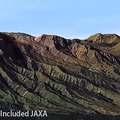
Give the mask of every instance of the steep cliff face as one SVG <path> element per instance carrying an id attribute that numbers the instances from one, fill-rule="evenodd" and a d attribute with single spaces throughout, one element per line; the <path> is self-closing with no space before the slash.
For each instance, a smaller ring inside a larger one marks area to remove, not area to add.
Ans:
<path id="1" fill-rule="evenodd" d="M 1 108 L 28 109 L 39 109 L 43 108 L 48 110 L 49 112 L 54 113 L 68 114 L 71 113 L 78 112 L 82 114 L 95 114 L 116 115 L 120 115 L 120 51 L 120 36 L 113 34 L 97 34 L 92 36 L 85 40 L 81 40 L 75 39 L 72 40 L 53 35 L 43 35 L 37 38 L 27 34 L 19 33 L 0 33 L 0 100 Z"/>

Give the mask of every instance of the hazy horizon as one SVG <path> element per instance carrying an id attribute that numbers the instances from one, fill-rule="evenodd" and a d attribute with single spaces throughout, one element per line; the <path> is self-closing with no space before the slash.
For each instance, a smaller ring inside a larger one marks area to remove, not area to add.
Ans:
<path id="1" fill-rule="evenodd" d="M 3 0 L 5 1 L 0 1 L 1 8 L 0 15 L 1 16 L 0 23 L 0 31 L 3 32 L 21 32 L 33 35 L 34 36 L 39 36 L 42 34 L 52 34 L 62 36 L 66 38 L 77 38 L 84 39 L 90 36 L 91 35 L 98 33 L 104 33 L 102 34 L 111 33 L 115 33 L 119 35 L 120 33 L 120 14 L 119 16 L 120 1 L 116 0 L 115 1 L 101 0 L 94 0 L 90 1 L 86 0 L 73 0 L 75 1 L 69 0 L 64 1 L 46 0 L 42 1 L 36 0 L 37 1 L 29 0 L 23 0 L 19 1 L 13 0 Z"/>

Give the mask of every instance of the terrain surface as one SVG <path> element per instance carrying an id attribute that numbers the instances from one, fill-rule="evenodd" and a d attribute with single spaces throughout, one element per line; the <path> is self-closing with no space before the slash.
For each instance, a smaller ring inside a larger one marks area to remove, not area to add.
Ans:
<path id="1" fill-rule="evenodd" d="M 40 109 L 44 109 L 48 111 L 53 117 L 58 116 L 77 116 L 76 120 L 81 120 L 78 114 L 85 115 L 91 115 L 98 116 L 102 115 L 109 116 L 120 116 L 120 36 L 113 34 L 95 34 L 84 40 L 76 39 L 66 39 L 62 37 L 54 35 L 48 35 L 44 34 L 39 37 L 35 37 L 27 34 L 21 33 L 10 33 L 4 32 L 0 34 L 0 108 L 5 110 L 12 109 L 19 110 L 17 109 L 25 110 Z M 83 117 L 82 120 L 87 119 Z"/>

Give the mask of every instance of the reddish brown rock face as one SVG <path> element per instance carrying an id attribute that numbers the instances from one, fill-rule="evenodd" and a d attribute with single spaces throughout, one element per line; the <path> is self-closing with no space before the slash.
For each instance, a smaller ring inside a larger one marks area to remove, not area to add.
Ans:
<path id="1" fill-rule="evenodd" d="M 9 106 L 2 106 L 8 109 L 12 104 L 16 110 L 18 105 L 22 109 L 39 109 L 42 107 L 47 110 L 51 112 L 50 110 L 57 114 L 59 112 L 62 114 L 68 114 L 77 112 L 87 114 L 99 114 L 97 113 L 108 115 L 120 115 L 120 76 L 120 36 L 113 34 L 96 34 L 92 36 L 85 40 L 74 39 L 72 40 L 63 38 L 59 36 L 53 35 L 48 35 L 44 34 L 39 37 L 35 37 L 27 34 L 21 33 L 0 33 L 0 99 L 1 97 L 0 104 L 6 104 Z"/>
<path id="2" fill-rule="evenodd" d="M 10 40 L 12 42 L 18 46 L 22 53 L 23 52 L 25 54 L 29 54 L 29 52 L 28 50 L 36 52 L 36 53 L 49 58 L 52 59 L 54 59 L 58 61 L 61 61 L 73 63 L 77 63 L 79 62 L 84 65 L 83 63 L 87 61 L 89 63 L 95 61 L 96 64 L 100 63 L 96 61 L 100 61 L 97 57 L 97 56 L 101 56 L 102 58 L 102 55 L 106 54 L 106 56 L 112 56 L 114 59 L 114 54 L 118 54 L 117 55 L 120 53 L 116 50 L 119 50 L 119 36 L 115 35 L 108 35 L 96 34 L 96 35 L 89 38 L 85 41 L 80 41 L 79 39 L 79 42 L 74 40 L 69 40 L 58 36 L 50 35 L 45 35 L 45 34 L 39 37 L 35 37 L 25 34 L 9 33 L 5 33 Z M 95 48 L 94 50 L 94 45 L 98 50 L 97 52 Z M 111 48 L 110 46 L 113 42 L 113 46 Z M 106 43 L 108 40 L 108 45 L 106 45 Z M 96 42 L 91 42 L 91 41 L 95 41 Z M 2 44 L 3 44 L 2 40 L 1 43 Z M 105 42 L 104 40 L 105 38 Z M 98 43 L 99 41 L 99 45 Z M 103 45 L 104 43 L 104 47 Z M 111 50 L 111 54 L 110 52 Z M 117 44 L 114 44 L 115 43 Z M 34 58 L 34 55 L 33 56 Z"/>

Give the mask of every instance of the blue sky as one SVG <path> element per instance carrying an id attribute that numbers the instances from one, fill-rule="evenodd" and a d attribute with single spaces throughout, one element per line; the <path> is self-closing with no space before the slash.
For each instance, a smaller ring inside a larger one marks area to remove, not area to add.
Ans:
<path id="1" fill-rule="evenodd" d="M 35 36 L 39 36 L 42 34 L 54 34 L 62 36 L 66 38 L 86 38 L 91 35 L 97 33 L 115 33 L 120 35 L 120 0 L 0 0 L 0 31 L 9 32 L 24 32 Z"/>

